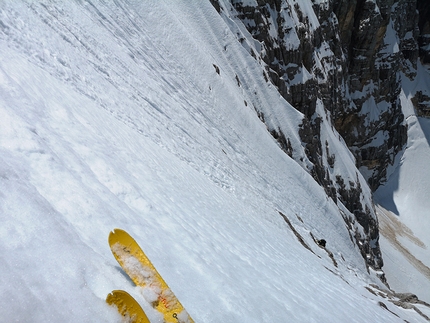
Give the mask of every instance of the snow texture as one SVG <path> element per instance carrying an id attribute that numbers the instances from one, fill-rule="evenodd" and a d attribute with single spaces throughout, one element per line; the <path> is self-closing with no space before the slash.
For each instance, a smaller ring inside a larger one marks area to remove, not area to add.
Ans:
<path id="1" fill-rule="evenodd" d="M 404 322 L 426 322 L 417 313 L 384 301 L 365 287 L 379 282 L 373 273 L 369 274 L 338 208 L 306 171 L 280 150 L 251 105 L 283 107 L 282 114 L 267 114 L 267 121 L 289 125 L 293 145 L 301 145 L 296 130 L 302 116 L 281 98 L 275 87 L 265 81 L 260 66 L 236 39 L 229 26 L 208 1 L 52 1 L 2 1 L 0 9 L 0 243 L 1 300 L 0 320 L 4 322 L 120 322 L 120 315 L 105 303 L 106 295 L 115 289 L 125 289 L 140 303 L 152 322 L 161 322 L 161 318 L 122 271 L 112 255 L 107 242 L 108 232 L 117 227 L 125 229 L 136 239 L 175 294 L 196 322 Z M 331 152 L 352 164 L 351 155 L 334 132 L 327 132 Z M 316 27 L 311 1 L 300 1 L 299 5 Z M 335 262 L 325 250 L 315 244 L 312 236 L 325 240 Z M 296 232 L 291 230 L 278 211 L 286 215 Z M 295 234 L 300 235 L 312 252 L 302 246 Z M 344 167 L 338 161 L 335 171 Z"/>

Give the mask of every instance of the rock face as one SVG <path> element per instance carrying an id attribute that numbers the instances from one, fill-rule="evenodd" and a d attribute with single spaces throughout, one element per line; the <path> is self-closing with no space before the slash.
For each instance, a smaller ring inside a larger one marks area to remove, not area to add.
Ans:
<path id="1" fill-rule="evenodd" d="M 282 125 L 276 128 L 268 126 L 269 130 L 285 152 L 308 170 L 314 178 L 334 201 L 345 206 L 353 218 L 345 216 L 345 220 L 350 227 L 359 226 L 364 230 L 355 230 L 355 238 L 369 266 L 380 268 L 382 264 L 378 242 L 379 231 L 373 203 L 364 201 L 358 170 L 355 178 L 333 173 L 336 156 L 330 152 L 330 144 L 324 136 L 322 129 L 332 126 L 338 132 L 355 158 L 356 169 L 360 170 L 372 191 L 385 181 L 387 168 L 403 148 L 407 140 L 407 132 L 400 99 L 402 75 L 412 80 L 417 76 L 417 60 L 428 61 L 430 57 L 430 31 L 429 18 L 430 6 L 426 0 L 265 0 L 248 1 L 242 0 L 210 0 L 219 12 L 228 11 L 228 15 L 240 20 L 258 46 L 244 46 L 263 65 L 265 77 L 277 87 L 281 95 L 293 106 L 303 114 L 303 121 L 299 133 L 306 156 L 311 165 L 303 166 L 303 157 L 295 154 L 282 130 Z M 422 93 L 415 96 L 416 106 L 422 106 L 423 114 L 428 113 L 425 102 L 430 98 Z M 264 114 L 256 108 L 263 122 Z"/>
<path id="2" fill-rule="evenodd" d="M 385 177 L 387 165 L 393 163 L 394 157 L 403 147 L 406 141 L 406 129 L 399 99 L 400 89 L 400 71 L 411 77 L 415 77 L 412 67 L 416 67 L 418 52 L 417 40 L 418 36 L 416 5 L 415 1 L 396 1 L 392 0 L 378 1 L 346 1 L 338 0 L 313 2 L 313 9 L 318 22 L 314 23 L 308 13 L 304 12 L 297 1 L 277 1 L 259 1 L 257 6 L 244 6 L 242 1 L 232 1 L 239 16 L 245 23 L 251 34 L 265 46 L 260 54 L 268 67 L 268 74 L 284 98 L 311 120 L 314 115 L 317 100 L 321 99 L 325 107 L 331 114 L 331 120 L 357 159 L 357 166 L 365 168 L 366 177 L 372 189 L 376 189 Z M 318 135 L 318 126 L 316 122 L 310 122 L 308 128 L 302 132 L 304 136 Z M 406 15 L 409 19 L 401 19 Z M 318 164 L 314 157 L 313 163 Z"/>
<path id="3" fill-rule="evenodd" d="M 419 23 L 418 23 L 420 34 L 418 40 L 420 48 L 420 56 L 423 62 L 427 64 L 430 63 L 430 2 L 423 0 L 417 0 L 417 7 L 419 14 Z"/>
<path id="4" fill-rule="evenodd" d="M 401 71 L 413 79 L 418 57 L 417 36 L 417 23 L 416 4 L 412 1 L 388 1 L 335 1 L 333 9 L 336 17 L 341 17 L 339 21 L 343 51 L 345 53 L 348 73 L 346 84 L 351 94 L 351 101 L 345 107 L 339 106 L 334 121 L 337 129 L 344 139 L 357 159 L 357 166 L 362 168 L 372 189 L 376 189 L 385 178 L 387 166 L 394 162 L 394 157 L 402 150 L 407 138 L 407 130 L 405 126 L 399 96 L 401 90 L 400 77 Z M 350 31 L 342 32 L 345 28 Z M 409 19 L 402 19 L 406 15 Z"/>
<path id="5" fill-rule="evenodd" d="M 425 0 L 417 0 L 417 7 L 419 15 L 418 28 L 419 26 L 419 35 L 418 39 L 420 60 L 424 64 L 430 64 L 430 2 Z M 422 91 L 418 90 L 412 100 L 418 115 L 429 118 L 430 116 L 430 98 L 429 94 Z"/>

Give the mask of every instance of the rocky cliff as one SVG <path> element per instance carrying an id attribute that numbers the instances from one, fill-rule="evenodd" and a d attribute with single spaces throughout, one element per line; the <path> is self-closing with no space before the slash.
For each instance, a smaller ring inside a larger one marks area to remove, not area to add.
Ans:
<path id="1" fill-rule="evenodd" d="M 430 26 L 427 18 L 430 10 L 426 1 L 396 0 L 311 0 L 306 1 L 286 0 L 232 0 L 228 1 L 210 0 L 218 12 L 244 26 L 245 31 L 237 33 L 238 39 L 255 59 L 260 61 L 267 81 L 272 82 L 287 101 L 303 114 L 303 120 L 299 132 L 305 155 L 294 151 L 281 122 L 267 124 L 269 130 L 285 151 L 308 171 L 334 201 L 346 208 L 345 218 L 369 266 L 379 268 L 383 265 L 378 244 L 378 226 L 373 203 L 364 199 L 361 175 L 365 178 L 369 187 L 374 191 L 386 178 L 388 166 L 393 164 L 396 157 L 402 151 L 407 140 L 407 132 L 400 97 L 402 90 L 402 78 L 413 80 L 417 75 L 417 66 L 420 57 L 425 62 L 429 61 Z M 334 171 L 336 156 L 327 137 L 327 131 L 330 127 L 339 135 L 354 156 L 355 164 L 353 175 Z M 422 115 L 428 112 L 426 103 L 430 98 L 424 93 L 416 92 L 414 105 L 421 106 Z M 263 109 L 255 107 L 262 121 L 266 122 Z"/>
<path id="2" fill-rule="evenodd" d="M 419 15 L 419 20 L 418 25 L 420 34 L 419 35 L 418 42 L 420 46 L 420 55 L 424 63 L 430 63 L 430 2 L 423 0 L 417 0 L 417 7 Z"/>

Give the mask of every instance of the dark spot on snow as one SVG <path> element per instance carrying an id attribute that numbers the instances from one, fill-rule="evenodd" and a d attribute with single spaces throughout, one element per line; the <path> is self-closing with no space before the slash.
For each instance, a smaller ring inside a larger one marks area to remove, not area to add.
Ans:
<path id="1" fill-rule="evenodd" d="M 218 66 L 214 64 L 213 65 L 215 69 L 217 74 L 220 74 L 220 70 Z"/>

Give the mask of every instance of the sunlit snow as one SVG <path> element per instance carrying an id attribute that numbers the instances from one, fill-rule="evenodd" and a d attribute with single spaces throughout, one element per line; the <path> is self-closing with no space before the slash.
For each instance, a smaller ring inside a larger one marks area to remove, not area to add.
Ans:
<path id="1" fill-rule="evenodd" d="M 113 289 L 124 289 L 136 298 L 152 322 L 161 322 L 161 318 L 120 268 L 111 253 L 107 240 L 109 232 L 116 227 L 127 230 L 141 246 L 195 322 L 404 322 L 426 322 L 416 312 L 398 307 L 369 288 L 370 284 L 382 284 L 373 272 L 369 273 L 336 205 L 306 171 L 282 151 L 258 117 L 254 108 L 281 107 L 280 112 L 267 115 L 267 122 L 274 120 L 289 125 L 293 145 L 300 146 L 297 130 L 302 115 L 281 98 L 275 87 L 264 79 L 260 66 L 237 40 L 231 28 L 208 1 L 57 1 L 3 1 L 0 6 L 0 241 L 2 246 L 0 253 L 0 322 L 120 322 L 120 315 L 104 301 Z M 344 171 L 353 161 L 342 140 L 329 128 L 324 135 L 339 158 L 334 171 Z M 286 216 L 311 250 L 304 248 L 278 211 Z M 335 263 L 328 252 L 314 243 L 312 236 L 326 241 Z M 302 1 L 301 10 L 312 10 L 311 1 Z"/>

